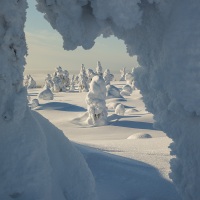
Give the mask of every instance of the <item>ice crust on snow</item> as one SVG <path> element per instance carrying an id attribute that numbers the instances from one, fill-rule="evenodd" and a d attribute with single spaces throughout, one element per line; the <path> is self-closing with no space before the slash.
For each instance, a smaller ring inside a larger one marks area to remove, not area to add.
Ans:
<path id="1" fill-rule="evenodd" d="M 96 1 L 84 0 L 75 1 L 67 0 L 56 0 L 57 3 L 53 2 L 48 6 L 45 0 L 37 0 L 38 4 L 37 7 L 39 11 L 45 13 L 45 17 L 58 32 L 62 35 L 64 42 L 64 48 L 73 50 L 78 46 L 82 46 L 86 49 L 90 48 L 95 44 L 94 40 L 101 34 L 106 37 L 113 35 L 123 40 L 127 47 L 127 52 L 131 55 L 137 55 L 140 66 L 135 71 L 136 86 L 140 89 L 148 111 L 152 112 L 156 121 L 155 126 L 167 133 L 172 138 L 175 143 L 171 145 L 172 153 L 178 157 L 171 162 L 172 173 L 171 177 L 185 200 L 192 199 L 196 200 L 200 198 L 200 193 L 198 188 L 200 180 L 195 177 L 200 173 L 199 149 L 200 138 L 199 133 L 200 125 L 200 87 L 199 56 L 200 52 L 199 43 L 199 37 L 200 1 L 196 0 L 177 0 L 173 1 L 169 0 L 108 0 L 94 0 Z"/>

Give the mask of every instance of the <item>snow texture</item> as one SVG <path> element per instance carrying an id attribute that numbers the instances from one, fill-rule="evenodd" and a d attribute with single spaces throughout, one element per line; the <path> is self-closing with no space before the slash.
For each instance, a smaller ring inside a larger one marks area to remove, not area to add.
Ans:
<path id="1" fill-rule="evenodd" d="M 127 47 L 127 50 L 130 55 L 137 55 L 140 67 L 135 70 L 136 85 L 141 91 L 145 103 L 148 110 L 153 113 L 156 122 L 156 126 L 164 131 L 172 138 L 174 142 L 171 146 L 172 152 L 177 157 L 171 163 L 172 172 L 171 176 L 184 200 L 195 200 L 200 198 L 200 192 L 198 188 L 200 183 L 199 175 L 200 173 L 199 162 L 200 150 L 199 146 L 200 140 L 200 136 L 199 131 L 200 127 L 200 71 L 199 73 L 200 65 L 199 59 L 200 51 L 199 40 L 200 27 L 199 23 L 200 15 L 200 1 L 196 0 L 134 0 L 92 0 L 81 0 L 77 1 L 67 0 L 59 0 L 48 3 L 44 0 L 37 0 L 38 4 L 37 7 L 39 11 L 45 13 L 45 17 L 51 24 L 54 29 L 57 29 L 62 36 L 64 41 L 64 48 L 73 50 L 78 46 L 82 46 L 86 49 L 90 48 L 94 45 L 94 41 L 101 33 L 105 38 L 112 34 L 123 40 Z"/>
<path id="2" fill-rule="evenodd" d="M 104 79 L 103 80 L 102 76 L 96 76 L 94 77 L 93 78 L 91 84 L 90 82 L 90 87 L 89 92 L 87 95 L 86 100 L 88 113 L 89 115 L 87 120 L 88 122 L 88 124 L 98 126 L 106 125 L 107 123 L 107 111 L 105 99 L 106 99 L 106 87 Z"/>

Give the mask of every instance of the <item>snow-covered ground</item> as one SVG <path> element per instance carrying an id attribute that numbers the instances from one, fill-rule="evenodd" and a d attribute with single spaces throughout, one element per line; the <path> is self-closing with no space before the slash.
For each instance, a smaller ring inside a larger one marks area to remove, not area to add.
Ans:
<path id="1" fill-rule="evenodd" d="M 168 175 L 170 172 L 169 162 L 171 158 L 170 152 L 168 147 L 171 141 L 163 132 L 154 129 L 152 115 L 146 111 L 139 90 L 134 90 L 131 96 L 127 96 L 123 99 L 109 99 L 106 101 L 108 109 L 108 125 L 99 127 L 92 127 L 73 119 L 81 118 L 85 114 L 87 105 L 85 104 L 86 93 L 70 92 L 54 93 L 54 100 L 47 101 L 39 100 L 40 106 L 34 110 L 46 118 L 56 126 L 63 131 L 66 136 L 71 140 L 84 156 L 95 178 L 97 194 L 99 200 L 179 200 L 180 198 L 177 193 L 173 184 Z M 114 107 L 118 103 L 124 104 L 126 110 L 124 116 L 115 115 Z M 41 89 L 28 89 L 31 100 L 36 98 Z M 125 85 L 125 82 L 112 82 L 116 87 L 121 88 Z"/>

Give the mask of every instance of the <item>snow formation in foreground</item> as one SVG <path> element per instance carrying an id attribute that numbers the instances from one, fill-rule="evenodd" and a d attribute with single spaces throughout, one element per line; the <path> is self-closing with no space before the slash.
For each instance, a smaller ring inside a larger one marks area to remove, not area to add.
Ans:
<path id="1" fill-rule="evenodd" d="M 38 10 L 45 13 L 45 17 L 51 24 L 53 28 L 58 30 L 63 37 L 64 43 L 64 48 L 73 50 L 78 46 L 88 49 L 94 45 L 94 41 L 101 33 L 105 37 L 112 35 L 124 40 L 129 54 L 138 56 L 138 61 L 141 67 L 135 70 L 136 85 L 142 92 L 147 109 L 154 114 L 157 127 L 164 131 L 172 138 L 174 142 L 171 146 L 172 152 L 177 158 L 171 161 L 172 174 L 171 176 L 184 200 L 195 200 L 200 198 L 200 193 L 199 188 L 200 180 L 198 175 L 200 172 L 199 164 L 200 148 L 199 149 L 200 137 L 199 131 L 200 129 L 200 74 L 199 70 L 200 66 L 199 57 L 200 52 L 199 39 L 200 1 L 196 0 L 161 0 L 108 0 L 88 0 L 76 1 L 66 0 L 48 1 L 47 5 L 45 0 L 37 0 L 38 4 Z"/>
<path id="2" fill-rule="evenodd" d="M 18 199 L 23 200 L 83 200 L 95 200 L 95 186 L 93 177 L 85 161 L 82 156 L 64 136 L 62 133 L 49 122 L 37 114 L 33 114 L 29 109 L 27 105 L 27 94 L 26 89 L 23 85 L 23 73 L 25 62 L 24 56 L 27 50 L 25 41 L 24 28 L 27 4 L 25 0 L 20 0 L 16 1 L 10 0 L 1 0 L 0 13 L 0 95 L 0 178 L 0 200 Z"/>

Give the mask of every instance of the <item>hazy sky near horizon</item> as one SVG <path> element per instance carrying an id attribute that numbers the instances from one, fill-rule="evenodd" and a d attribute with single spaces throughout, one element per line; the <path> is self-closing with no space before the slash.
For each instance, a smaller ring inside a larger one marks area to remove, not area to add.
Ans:
<path id="1" fill-rule="evenodd" d="M 94 46 L 91 50 L 85 50 L 81 47 L 79 47 L 73 51 L 67 51 L 63 49 L 63 43 L 61 35 L 57 31 L 53 30 L 49 23 L 44 19 L 42 14 L 37 11 L 35 7 L 36 1 L 28 0 L 29 7 L 27 11 L 27 19 L 25 27 L 26 38 L 28 47 L 28 51 L 27 64 L 25 67 L 25 71 L 38 70 L 54 70 L 57 66 L 61 66 L 65 69 L 69 70 L 79 70 L 82 63 L 84 64 L 86 68 L 90 68 L 95 69 L 97 60 L 101 61 L 101 63 L 104 69 L 108 68 L 116 72 L 123 67 L 126 67 L 128 70 L 137 65 L 136 57 L 130 57 L 126 52 L 126 48 L 123 42 L 114 37 L 112 37 L 105 39 L 101 37 L 96 39 L 96 42 Z"/>

